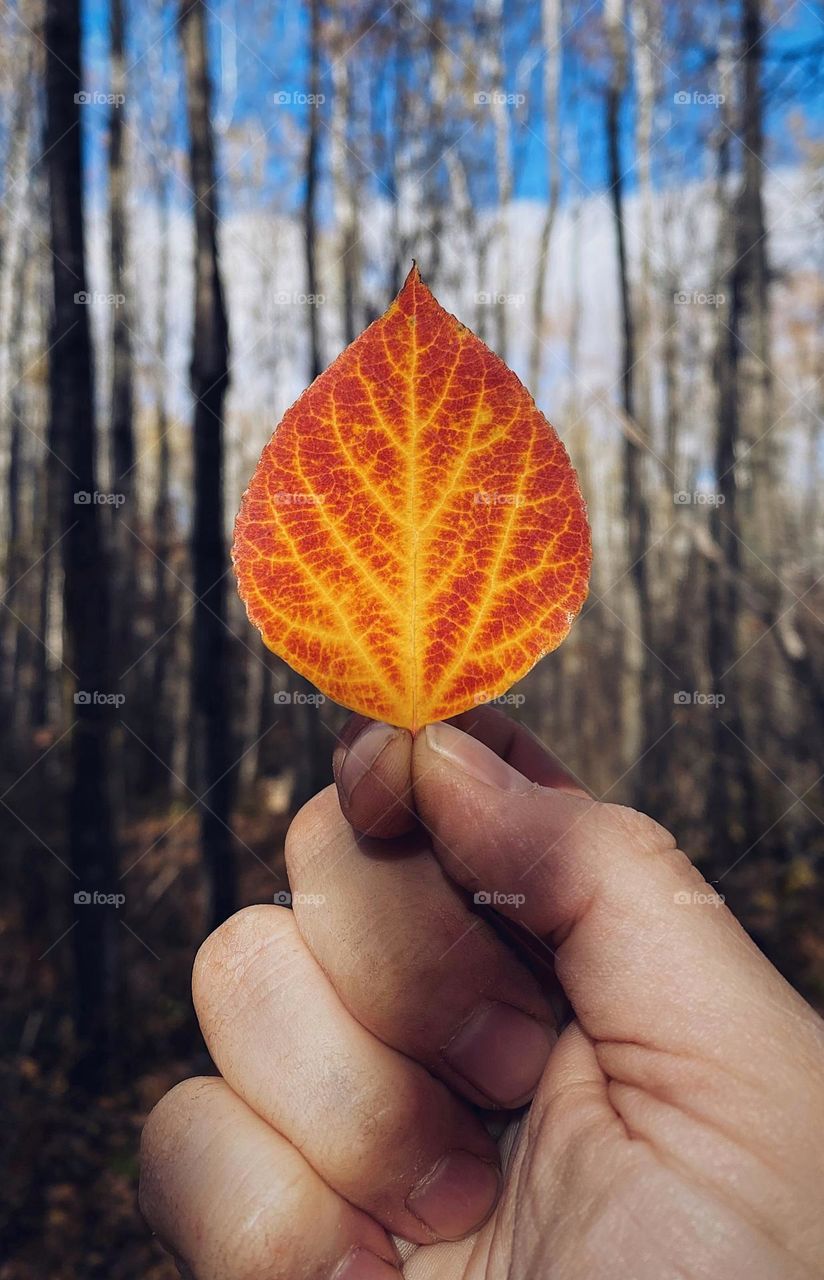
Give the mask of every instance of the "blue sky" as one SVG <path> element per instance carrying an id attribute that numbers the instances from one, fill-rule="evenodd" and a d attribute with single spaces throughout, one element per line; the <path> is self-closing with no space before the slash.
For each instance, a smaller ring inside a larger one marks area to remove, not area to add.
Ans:
<path id="1" fill-rule="evenodd" d="M 241 183 L 223 184 L 221 196 L 225 209 L 238 200 L 261 202 L 285 212 L 298 206 L 302 188 L 301 159 L 306 107 L 274 107 L 273 94 L 277 89 L 306 90 L 307 28 L 305 8 L 294 0 L 210 0 L 208 15 L 217 120 L 238 135 L 256 126 L 269 131 L 263 187 L 254 189 Z M 660 183 L 707 175 L 713 161 L 706 142 L 717 125 L 717 109 L 711 104 L 676 105 L 675 93 L 713 93 L 715 87 L 710 59 L 717 37 L 719 6 L 697 0 L 693 10 L 694 38 L 684 43 L 671 34 L 658 67 L 662 89 L 654 130 L 653 180 Z M 824 118 L 820 73 L 812 73 L 824 63 L 824 26 L 806 0 L 792 0 L 763 38 L 765 80 L 769 88 L 766 124 L 768 163 L 773 167 L 799 160 L 791 119 L 802 114 L 810 131 L 820 131 Z M 606 162 L 603 129 L 603 67 L 576 55 L 574 43 L 597 40 L 599 8 L 582 2 L 565 6 L 567 37 L 562 84 L 562 199 L 605 186 Z M 516 196 L 544 198 L 547 185 L 547 154 L 542 140 L 544 132 L 538 6 L 523 0 L 508 0 L 504 7 L 505 89 L 523 95 L 526 102 L 511 109 L 511 142 Z M 130 61 L 135 65 L 126 112 L 137 133 L 152 111 L 148 73 L 161 55 L 179 82 L 179 60 L 174 33 L 164 34 L 159 15 L 140 4 L 128 33 Z M 85 87 L 107 91 L 108 11 L 105 0 L 87 0 L 84 12 Z M 475 178 L 472 193 L 477 206 L 495 202 L 491 124 L 479 123 L 458 143 Z M 106 107 L 92 105 L 82 114 L 92 191 L 101 192 L 105 161 Z M 391 117 L 393 82 L 388 65 L 376 71 L 373 59 L 365 95 L 378 116 Z M 349 56 L 358 71 L 374 54 L 374 41 L 405 13 L 402 0 Z M 632 131 L 635 100 L 630 82 L 623 110 L 623 151 L 627 190 L 634 186 Z M 368 184 L 385 193 L 389 175 L 372 153 L 364 158 Z M 175 146 L 185 145 L 183 100 L 178 92 L 174 125 Z M 457 140 L 466 123 L 455 111 L 447 122 Z M 232 151 L 221 148 L 223 167 L 244 150 L 241 143 Z M 327 119 L 332 89 L 326 69 L 323 87 L 328 102 L 321 109 Z M 472 33 L 474 5 L 466 0 L 466 34 Z M 672 25 L 674 9 L 667 8 L 667 23 Z M 803 61 L 790 55 L 806 52 Z M 415 10 L 425 16 L 428 5 Z"/>

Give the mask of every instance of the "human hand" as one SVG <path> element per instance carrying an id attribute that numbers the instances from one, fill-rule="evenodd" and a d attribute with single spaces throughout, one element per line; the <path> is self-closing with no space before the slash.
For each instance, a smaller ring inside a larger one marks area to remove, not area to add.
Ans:
<path id="1" fill-rule="evenodd" d="M 204 1035 L 222 1077 L 186 1081 L 159 1103 L 144 1134 L 141 1203 L 149 1222 L 197 1280 L 378 1280 L 399 1265 L 389 1233 L 402 1237 L 407 1280 L 551 1280 L 799 1279 L 824 1273 L 821 1191 L 824 1177 L 824 1033 L 820 1020 L 771 966 L 662 828 L 638 812 L 589 800 L 533 737 L 485 707 L 446 726 L 434 726 L 416 737 L 354 718 L 334 759 L 339 795 L 330 787 L 302 810 L 289 830 L 287 858 L 295 911 L 264 905 L 240 912 L 205 942 L 195 964 L 194 999 Z M 497 1145 L 483 1123 L 494 1106 L 509 1124 Z"/>

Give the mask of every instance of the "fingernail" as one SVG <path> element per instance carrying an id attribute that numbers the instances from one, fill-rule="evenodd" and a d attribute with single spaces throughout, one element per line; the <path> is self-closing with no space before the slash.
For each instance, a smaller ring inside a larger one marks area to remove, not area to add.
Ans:
<path id="1" fill-rule="evenodd" d="M 514 769 L 478 740 L 445 723 L 427 725 L 425 732 L 426 745 L 453 765 L 475 779 L 495 788 L 515 792 L 525 792 L 535 790 L 535 785 Z"/>
<path id="2" fill-rule="evenodd" d="M 348 804 L 356 787 L 374 764 L 378 757 L 391 740 L 401 732 L 395 727 L 379 722 L 375 722 L 366 727 L 358 736 L 347 751 L 339 778 L 340 787 Z"/>
<path id="3" fill-rule="evenodd" d="M 504 1106 L 514 1106 L 526 1101 L 538 1084 L 557 1036 L 552 1029 L 508 1004 L 483 1002 L 442 1051 L 442 1056 L 451 1067 L 494 1102 Z"/>
<path id="4" fill-rule="evenodd" d="M 497 1200 L 499 1187 L 499 1173 L 494 1165 L 464 1151 L 452 1151 L 442 1158 L 428 1176 L 420 1182 L 406 1200 L 406 1205 L 413 1214 L 441 1239 L 456 1241 L 481 1226 L 489 1215 Z"/>
<path id="5" fill-rule="evenodd" d="M 391 1280 L 398 1280 L 400 1273 L 396 1268 L 377 1256 L 368 1249 L 357 1247 L 348 1253 L 333 1274 L 333 1280 Z"/>

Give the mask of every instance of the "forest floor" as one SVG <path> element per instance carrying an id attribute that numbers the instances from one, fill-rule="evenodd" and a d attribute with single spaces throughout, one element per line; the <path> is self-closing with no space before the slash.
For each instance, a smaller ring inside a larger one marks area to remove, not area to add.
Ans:
<path id="1" fill-rule="evenodd" d="M 44 964 L 34 969 L 41 979 L 37 990 L 7 974 L 2 1016 L 6 1044 L 15 1032 L 18 1049 L 3 1062 L 0 1090 L 6 1101 L 0 1186 L 0 1280 L 177 1280 L 178 1270 L 144 1224 L 137 1207 L 139 1137 L 146 1116 L 163 1094 L 182 1079 L 214 1070 L 202 1041 L 191 1004 L 189 983 L 193 959 L 204 932 L 196 817 L 165 814 L 133 824 L 122 846 L 124 862 L 144 854 L 129 876 L 129 893 L 123 940 L 129 1002 L 123 1001 L 121 1067 L 110 1086 L 92 1099 L 73 1088 L 68 1068 L 73 1058 L 66 996 L 58 973 Z M 284 816 L 271 813 L 262 818 L 239 813 L 233 825 L 239 838 L 240 905 L 272 900 L 274 888 L 286 887 L 272 872 L 283 869 Z M 6 943 L 18 921 L 2 919 Z M 13 949 L 28 950 L 21 935 Z"/>

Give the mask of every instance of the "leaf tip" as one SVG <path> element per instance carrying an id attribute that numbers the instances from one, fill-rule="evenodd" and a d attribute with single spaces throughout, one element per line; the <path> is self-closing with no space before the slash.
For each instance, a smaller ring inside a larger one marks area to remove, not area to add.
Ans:
<path id="1" fill-rule="evenodd" d="M 411 267 L 400 291 L 399 297 L 411 291 L 416 287 L 421 286 L 425 287 L 416 259 L 413 258 Z"/>

